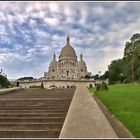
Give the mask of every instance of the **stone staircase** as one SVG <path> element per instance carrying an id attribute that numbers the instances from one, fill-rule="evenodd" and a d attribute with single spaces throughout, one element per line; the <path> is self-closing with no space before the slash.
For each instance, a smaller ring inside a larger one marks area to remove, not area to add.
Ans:
<path id="1" fill-rule="evenodd" d="M 74 94 L 75 88 L 68 88 L 66 89 L 52 89 L 48 90 L 44 89 L 27 89 L 10 93 L 4 95 L 0 95 L 0 138 L 58 138 L 65 119 L 67 113 L 73 96 Z"/>

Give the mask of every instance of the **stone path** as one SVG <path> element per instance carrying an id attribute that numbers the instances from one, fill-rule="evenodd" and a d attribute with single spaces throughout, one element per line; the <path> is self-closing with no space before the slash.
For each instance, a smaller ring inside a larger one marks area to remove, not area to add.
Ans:
<path id="1" fill-rule="evenodd" d="M 70 104 L 74 93 L 75 89 L 71 88 L 67 89 L 53 89 L 49 90 L 43 89 L 44 90 L 38 89 L 29 89 L 13 92 L 8 94 L 0 95 L 0 138 L 52 138 L 56 138 L 58 137 L 62 127 L 64 121 Z"/>
<path id="2" fill-rule="evenodd" d="M 74 96 L 69 109 L 67 116 L 61 131 L 59 138 L 117 138 L 117 136 L 115 132 L 106 118 L 101 110 L 92 96 L 89 92 L 87 88 L 81 85 L 79 85 L 76 89 Z"/>

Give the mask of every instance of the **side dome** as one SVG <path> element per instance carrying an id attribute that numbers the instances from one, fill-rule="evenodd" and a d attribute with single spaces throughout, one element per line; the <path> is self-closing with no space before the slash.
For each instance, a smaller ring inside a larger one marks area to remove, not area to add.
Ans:
<path id="1" fill-rule="evenodd" d="M 80 59 L 78 63 L 79 68 L 86 68 L 87 67 L 85 62 L 82 57 L 82 53 L 80 56 Z"/>
<path id="2" fill-rule="evenodd" d="M 63 47 L 60 53 L 59 59 L 60 57 L 60 59 L 64 57 L 69 57 L 77 59 L 76 53 L 73 47 L 71 47 L 70 42 L 69 36 L 68 35 L 66 45 Z"/>
<path id="3" fill-rule="evenodd" d="M 57 63 L 58 63 L 55 58 L 56 57 L 54 53 L 53 59 L 50 64 L 49 67 L 50 68 L 57 68 Z"/>

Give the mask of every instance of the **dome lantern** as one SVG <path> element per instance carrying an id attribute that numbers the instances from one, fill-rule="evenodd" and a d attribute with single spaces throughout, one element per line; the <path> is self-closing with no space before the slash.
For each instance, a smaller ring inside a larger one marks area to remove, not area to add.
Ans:
<path id="1" fill-rule="evenodd" d="M 56 60 L 56 56 L 54 52 L 54 54 L 53 59 Z"/>
<path id="2" fill-rule="evenodd" d="M 69 35 L 67 35 L 66 46 L 70 46 L 70 40 Z"/>
<path id="3" fill-rule="evenodd" d="M 82 61 L 83 57 L 82 52 L 80 55 L 80 58 Z"/>

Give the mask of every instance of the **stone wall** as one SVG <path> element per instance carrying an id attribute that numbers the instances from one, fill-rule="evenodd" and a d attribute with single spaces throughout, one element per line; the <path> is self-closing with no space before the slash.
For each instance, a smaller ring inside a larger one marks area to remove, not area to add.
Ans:
<path id="1" fill-rule="evenodd" d="M 58 87 L 65 87 L 65 88 L 69 86 L 69 87 L 72 86 L 85 85 L 87 88 L 91 83 L 94 87 L 95 85 L 95 81 L 91 80 L 93 81 L 89 80 L 36 80 L 32 81 L 21 81 L 19 82 L 19 86 L 21 86 L 23 88 L 29 88 L 31 86 L 40 86 L 42 82 L 44 86 L 44 88 L 48 88 L 53 85 L 57 86 Z"/>

